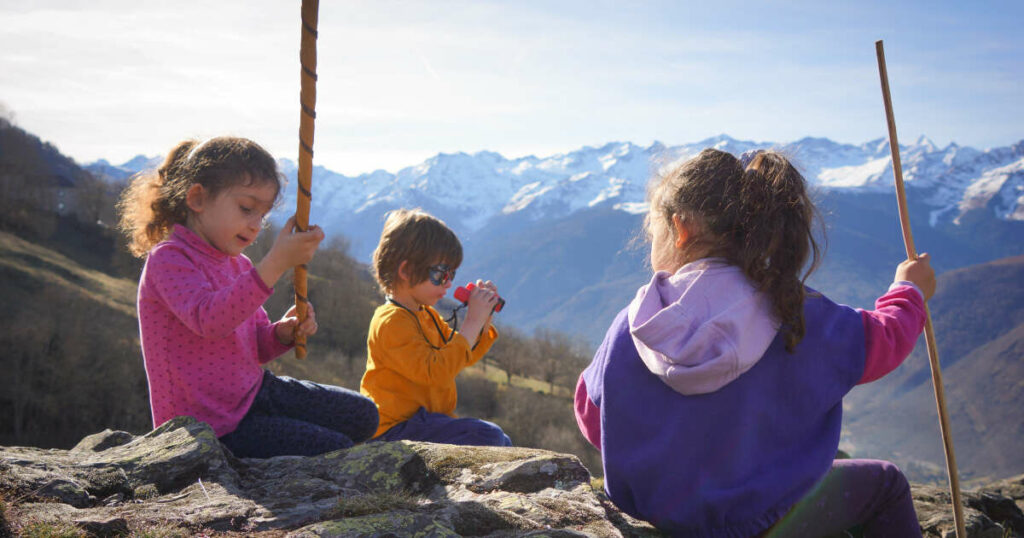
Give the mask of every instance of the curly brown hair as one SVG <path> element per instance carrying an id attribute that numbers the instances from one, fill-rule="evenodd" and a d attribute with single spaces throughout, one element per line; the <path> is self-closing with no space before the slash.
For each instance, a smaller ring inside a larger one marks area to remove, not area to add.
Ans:
<path id="1" fill-rule="evenodd" d="M 461 265 L 463 254 L 461 244 L 454 232 L 448 228 L 444 222 L 420 209 L 398 209 L 388 213 L 379 242 L 373 254 L 373 263 L 374 275 L 383 294 L 391 295 L 399 281 L 399 267 L 404 260 L 410 275 L 409 285 L 416 285 L 429 278 L 429 267 L 434 264 L 443 263 L 453 270 Z"/>
<path id="2" fill-rule="evenodd" d="M 688 262 L 694 255 L 721 257 L 741 269 L 757 289 L 769 295 L 786 341 L 786 349 L 792 352 L 805 334 L 803 307 L 806 292 L 803 284 L 821 261 L 821 250 L 814 236 L 814 221 L 820 219 L 807 190 L 804 178 L 784 155 L 775 151 L 758 151 L 745 166 L 731 154 L 713 149 L 705 149 L 700 154 L 654 180 L 648 193 L 650 208 L 646 224 L 649 230 L 654 218 L 670 223 L 676 214 L 690 229 L 693 236 L 685 248 Z"/>
<path id="3" fill-rule="evenodd" d="M 128 237 L 130 250 L 135 256 L 142 257 L 155 245 L 166 239 L 175 224 L 184 224 L 188 216 L 187 194 L 192 185 L 199 184 L 212 197 L 227 188 L 238 185 L 272 184 L 276 187 L 275 201 L 280 194 L 284 180 L 272 155 L 255 142 L 244 138 L 224 136 L 212 138 L 205 141 L 191 140 L 182 141 L 172 148 L 158 168 L 137 174 L 119 199 L 120 228 Z"/>

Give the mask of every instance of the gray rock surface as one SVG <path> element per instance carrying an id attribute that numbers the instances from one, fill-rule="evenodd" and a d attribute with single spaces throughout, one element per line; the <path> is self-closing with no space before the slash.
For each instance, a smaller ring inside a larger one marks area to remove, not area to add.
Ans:
<path id="1" fill-rule="evenodd" d="M 208 425 L 182 416 L 141 437 L 109 430 L 87 437 L 71 450 L 0 446 L 0 536 L 34 533 L 51 525 L 67 535 L 133 536 L 246 535 L 310 537 L 357 536 L 658 536 L 650 526 L 621 513 L 591 486 L 589 473 L 574 456 L 527 448 L 464 447 L 416 442 L 372 443 L 313 457 L 281 457 L 266 459 L 239 459 L 223 448 Z M 1024 475 L 964 494 L 969 538 L 1024 536 Z M 915 503 L 926 537 L 953 536 L 948 492 L 932 486 L 914 486 Z"/>
<path id="2" fill-rule="evenodd" d="M 16 533 L 43 524 L 72 525 L 95 535 L 137 534 L 147 529 L 178 529 L 185 534 L 220 532 L 297 536 L 592 536 L 657 535 L 649 526 L 620 513 L 591 487 L 589 474 L 576 457 L 528 448 L 463 447 L 413 442 L 371 443 L 314 457 L 281 457 L 266 459 L 238 459 L 225 450 L 207 425 L 182 416 L 141 437 L 109 430 L 86 438 L 70 451 L 18 447 L 0 448 L 0 483 L 7 529 Z"/>

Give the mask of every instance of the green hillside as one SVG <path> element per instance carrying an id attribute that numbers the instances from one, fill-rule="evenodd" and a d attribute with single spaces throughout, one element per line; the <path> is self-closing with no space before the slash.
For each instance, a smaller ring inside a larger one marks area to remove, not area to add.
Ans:
<path id="1" fill-rule="evenodd" d="M 937 293 L 929 303 L 934 325 L 958 466 L 964 479 L 1008 476 L 1024 472 L 1024 453 L 1018 448 L 1024 436 L 1024 286 L 1024 255 L 944 273 L 939 277 Z M 922 341 L 901 367 L 882 380 L 855 389 L 845 401 L 851 449 L 855 456 L 890 458 L 900 463 L 914 480 L 944 479 L 944 458 L 927 352 Z"/>
<path id="2" fill-rule="evenodd" d="M 135 281 L 117 278 L 88 267 L 53 250 L 32 243 L 6 232 L 0 232 L 0 322 L 5 328 L 0 339 L 4 375 L 0 377 L 0 444 L 27 444 L 41 446 L 62 446 L 75 442 L 87 433 L 110 427 L 136 432 L 145 431 L 150 423 L 145 377 L 138 349 L 138 330 L 135 315 Z"/>

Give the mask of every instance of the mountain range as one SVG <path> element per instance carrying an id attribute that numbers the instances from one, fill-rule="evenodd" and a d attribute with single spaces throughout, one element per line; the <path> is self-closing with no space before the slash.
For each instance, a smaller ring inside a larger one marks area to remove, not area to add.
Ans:
<path id="1" fill-rule="evenodd" d="M 615 142 L 545 157 L 529 156 L 509 159 L 493 152 L 441 154 L 394 173 L 380 170 L 352 177 L 314 166 L 311 219 L 328 233 L 345 235 L 356 260 L 368 262 L 387 212 L 398 207 L 420 207 L 446 221 L 462 240 L 466 251 L 460 276 L 493 279 L 512 307 L 501 313 L 506 322 L 525 328 L 552 327 L 570 333 L 592 345 L 599 341 L 607 324 L 648 276 L 641 226 L 646 207 L 644 196 L 651 177 L 709 146 L 739 155 L 751 149 L 774 148 L 788 154 L 811 184 L 823 215 L 830 247 L 823 266 L 809 282 L 841 301 L 868 307 L 904 255 L 893 191 L 892 166 L 887 140 L 879 139 L 856 145 L 809 137 L 786 143 L 743 141 L 722 135 L 689 144 L 670 146 L 657 142 L 645 147 L 626 142 Z M 900 150 L 918 251 L 930 251 L 940 272 L 1024 252 L 1024 142 L 983 150 L 951 144 L 941 149 L 924 136 Z M 118 166 L 99 160 L 86 168 L 117 180 L 159 163 L 160 158 L 139 156 Z M 282 158 L 279 166 L 289 179 L 282 202 L 271 218 L 282 223 L 295 207 L 296 165 Z"/>

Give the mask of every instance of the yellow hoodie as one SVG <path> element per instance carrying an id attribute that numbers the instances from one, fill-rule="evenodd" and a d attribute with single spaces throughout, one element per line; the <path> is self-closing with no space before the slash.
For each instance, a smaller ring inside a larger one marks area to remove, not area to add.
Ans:
<path id="1" fill-rule="evenodd" d="M 499 334 L 490 323 L 481 334 L 475 347 L 471 348 L 465 337 L 457 332 L 452 336 L 452 329 L 431 306 L 425 306 L 416 313 L 401 306 L 389 302 L 377 308 L 371 321 L 367 341 L 367 367 L 359 390 L 377 404 L 381 422 L 374 436 L 379 436 L 395 425 L 408 419 L 422 406 L 430 412 L 447 414 L 452 417 L 457 401 L 455 378 L 461 370 L 479 361 L 489 349 Z M 445 344 L 442 335 L 451 339 Z"/>

